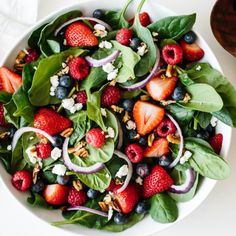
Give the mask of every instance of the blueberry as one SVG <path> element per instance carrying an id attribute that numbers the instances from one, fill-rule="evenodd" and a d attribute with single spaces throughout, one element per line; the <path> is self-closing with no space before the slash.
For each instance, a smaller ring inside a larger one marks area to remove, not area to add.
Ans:
<path id="1" fill-rule="evenodd" d="M 58 33 L 58 36 L 62 38 L 65 38 L 66 27 L 62 28 Z"/>
<path id="2" fill-rule="evenodd" d="M 32 185 L 31 188 L 32 192 L 38 193 L 42 192 L 44 188 L 44 184 L 43 181 L 39 180 L 39 181 Z"/>
<path id="3" fill-rule="evenodd" d="M 140 137 L 139 142 L 140 145 L 145 146 L 146 146 L 148 142 L 147 137 Z"/>
<path id="4" fill-rule="evenodd" d="M 129 45 L 134 51 L 137 51 L 138 50 L 138 46 L 139 48 L 141 44 L 141 40 L 138 38 L 132 38 Z"/>
<path id="5" fill-rule="evenodd" d="M 177 101 L 182 100 L 183 100 L 186 92 L 184 88 L 180 85 L 178 85 L 174 90 L 171 96 L 172 96 L 172 99 Z"/>
<path id="6" fill-rule="evenodd" d="M 189 44 L 191 44 L 195 42 L 197 37 L 195 33 L 192 31 L 190 31 L 184 35 L 184 41 Z"/>
<path id="7" fill-rule="evenodd" d="M 60 135 L 57 135 L 53 136 L 53 138 L 55 142 L 53 145 L 55 147 L 61 147 L 63 143 L 63 139 Z"/>
<path id="8" fill-rule="evenodd" d="M 98 19 L 102 19 L 104 16 L 104 11 L 100 9 L 96 9 L 93 13 L 93 17 Z"/>
<path id="9" fill-rule="evenodd" d="M 59 99 L 61 100 L 67 97 L 68 93 L 68 89 L 64 87 L 60 86 L 58 86 L 55 91 L 55 96 Z"/>
<path id="10" fill-rule="evenodd" d="M 164 155 L 158 158 L 158 164 L 163 167 L 167 167 L 172 163 L 172 159 L 168 156 Z"/>
<path id="11" fill-rule="evenodd" d="M 214 134 L 214 128 L 210 123 L 204 130 L 208 131 L 210 135 Z"/>
<path id="12" fill-rule="evenodd" d="M 122 101 L 122 107 L 126 110 L 130 112 L 133 110 L 134 102 L 132 100 L 126 99 Z"/>
<path id="13" fill-rule="evenodd" d="M 61 76 L 59 80 L 60 87 L 61 86 L 66 88 L 70 88 L 73 84 L 73 81 L 71 77 L 67 75 L 63 75 L 65 76 Z"/>
<path id="14" fill-rule="evenodd" d="M 9 129 L 9 138 L 13 138 L 14 135 L 17 130 L 15 127 L 13 127 Z"/>
<path id="15" fill-rule="evenodd" d="M 210 135 L 208 131 L 206 130 L 201 130 L 197 133 L 196 137 L 204 140 L 208 140 L 210 137 Z"/>
<path id="16" fill-rule="evenodd" d="M 121 213 L 116 213 L 114 217 L 114 222 L 119 225 L 122 225 L 128 223 L 128 218 L 126 217 L 127 216 Z"/>
<path id="17" fill-rule="evenodd" d="M 96 190 L 90 188 L 87 192 L 87 194 L 88 198 L 93 199 L 95 199 L 97 197 L 99 192 Z"/>
<path id="18" fill-rule="evenodd" d="M 129 139 L 131 140 L 135 140 L 138 134 L 135 130 L 131 130 L 130 132 L 129 130 Z"/>
<path id="19" fill-rule="evenodd" d="M 139 176 L 143 178 L 144 177 L 148 176 L 150 172 L 149 169 L 148 164 L 144 163 L 141 163 L 137 165 L 136 168 L 136 172 Z"/>
<path id="20" fill-rule="evenodd" d="M 147 202 L 142 201 L 138 203 L 135 208 L 135 212 L 139 214 L 146 213 L 148 211 L 149 207 L 147 203 Z"/>
<path id="21" fill-rule="evenodd" d="M 67 175 L 63 176 L 59 175 L 57 176 L 57 180 L 56 180 L 58 184 L 65 185 L 69 182 L 70 179 L 69 176 L 65 176 Z"/>

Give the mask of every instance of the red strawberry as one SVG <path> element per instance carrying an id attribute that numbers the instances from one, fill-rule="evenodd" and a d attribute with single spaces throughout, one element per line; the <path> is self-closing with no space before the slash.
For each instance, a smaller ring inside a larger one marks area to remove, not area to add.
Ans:
<path id="1" fill-rule="evenodd" d="M 195 43 L 190 44 L 186 43 L 183 39 L 180 43 L 181 46 L 183 50 L 183 54 L 185 59 L 190 62 L 193 62 L 198 61 L 203 58 L 204 54 L 204 50 L 201 48 Z"/>
<path id="2" fill-rule="evenodd" d="M 174 90 L 178 79 L 177 77 L 167 77 L 163 78 L 159 76 L 155 76 L 146 86 L 146 88 L 151 97 L 155 100 L 158 101 L 164 100 L 170 96 Z"/>
<path id="3" fill-rule="evenodd" d="M 151 25 L 151 22 L 149 14 L 147 12 L 143 12 L 139 14 L 140 23 L 145 27 L 149 25 L 150 23 Z M 134 21 L 134 18 L 133 18 L 129 20 L 130 25 L 133 25 Z"/>
<path id="4" fill-rule="evenodd" d="M 160 138 L 156 140 L 155 140 L 152 145 L 151 147 L 148 147 L 144 150 L 144 154 L 143 152 L 144 157 L 160 157 L 164 155 L 167 155 L 169 152 L 169 148 L 168 141 L 164 138 Z"/>
<path id="5" fill-rule="evenodd" d="M 143 196 L 144 198 L 148 198 L 154 195 L 162 192 L 168 189 L 174 183 L 170 176 L 168 174 L 165 169 L 158 165 L 155 165 L 150 174 L 146 177 L 145 178 L 143 182 Z"/>
<path id="6" fill-rule="evenodd" d="M 128 157 L 132 163 L 137 163 L 142 161 L 143 157 L 143 151 L 142 147 L 138 144 L 131 144 L 127 146 L 125 152 Z"/>
<path id="7" fill-rule="evenodd" d="M 223 141 L 223 135 L 220 133 L 216 134 L 209 140 L 209 142 L 210 144 L 216 153 L 219 154 L 221 150 Z"/>
<path id="8" fill-rule="evenodd" d="M 174 65 L 179 64 L 182 60 L 183 56 L 183 52 L 182 49 L 179 45 L 175 44 L 167 44 L 169 45 L 165 45 L 162 50 L 162 54 L 163 58 L 167 64 Z"/>
<path id="9" fill-rule="evenodd" d="M 68 199 L 68 203 L 72 206 L 74 207 L 76 206 L 80 206 L 85 204 L 87 200 L 87 196 L 84 190 L 79 190 L 81 191 L 76 190 L 73 186 L 69 191 Z"/>
<path id="10" fill-rule="evenodd" d="M 145 135 L 152 131 L 155 127 L 156 128 L 159 123 L 163 120 L 165 112 L 166 111 L 162 108 L 147 102 L 139 101 L 137 101 L 134 106 L 133 111 L 133 115 L 137 128 L 138 133 L 141 135 Z"/>
<path id="11" fill-rule="evenodd" d="M 69 62 L 69 73 L 73 79 L 78 80 L 82 80 L 88 76 L 89 72 L 89 66 L 87 62 L 87 61 L 80 57 L 78 57 L 71 59 Z"/>
<path id="12" fill-rule="evenodd" d="M 69 188 L 66 186 L 58 184 L 50 184 L 52 185 L 47 185 L 44 190 L 43 193 L 44 199 L 45 197 L 46 202 L 52 205 L 63 205 L 67 203 L 68 194 L 69 192 Z"/>
<path id="13" fill-rule="evenodd" d="M 5 126 L 6 124 L 5 118 L 4 115 L 4 110 L 3 103 L 0 103 L 0 126 Z"/>
<path id="14" fill-rule="evenodd" d="M 117 185 L 116 184 L 115 180 L 113 179 L 112 178 L 110 184 L 106 190 L 106 191 L 111 192 L 115 189 Z"/>
<path id="15" fill-rule="evenodd" d="M 51 155 L 52 147 L 50 143 L 38 143 L 36 146 L 37 157 L 40 158 L 44 159 L 50 157 Z"/>
<path id="16" fill-rule="evenodd" d="M 141 192 L 139 187 L 137 184 L 133 183 L 129 183 L 129 184 L 126 188 L 126 189 L 119 193 L 117 191 L 120 187 L 121 186 L 117 186 L 113 191 L 115 200 L 121 209 L 122 213 L 126 214 L 130 213 L 138 202 L 141 196 Z"/>
<path id="17" fill-rule="evenodd" d="M 156 130 L 157 134 L 161 137 L 166 137 L 170 134 L 172 134 L 176 132 L 176 127 L 172 121 L 168 118 L 164 118 L 164 119 L 158 126 Z"/>
<path id="18" fill-rule="evenodd" d="M 71 127 L 72 123 L 69 119 L 62 116 L 53 110 L 48 108 L 40 108 L 35 115 L 34 120 L 34 127 L 45 131 L 49 134 L 51 135 L 55 135 L 61 132 L 70 127 Z M 37 136 L 42 138 L 43 136 L 38 134 Z"/>
<path id="19" fill-rule="evenodd" d="M 105 135 L 102 129 L 100 128 L 93 128 L 89 130 L 86 134 L 86 142 L 90 144 L 91 145 L 96 148 L 100 148 L 104 145 L 105 141 Z"/>
<path id="20" fill-rule="evenodd" d="M 87 99 L 87 95 L 85 90 L 81 90 L 83 91 L 79 91 L 76 95 L 76 102 L 78 103 L 82 103 L 80 104 L 86 105 Z"/>
<path id="21" fill-rule="evenodd" d="M 133 33 L 131 29 L 125 28 L 123 28 L 119 30 L 116 35 L 116 39 L 120 44 L 128 46 L 133 35 Z"/>
<path id="22" fill-rule="evenodd" d="M 91 30 L 86 24 L 79 22 L 74 22 L 76 23 L 72 23 L 66 30 L 65 35 L 66 41 L 69 46 L 97 46 L 98 44 L 98 40 Z"/>
<path id="23" fill-rule="evenodd" d="M 16 92 L 21 85 L 22 85 L 22 80 L 21 76 L 15 73 L 4 66 L 2 67 L 0 67 L 0 85 L 1 91 L 6 91 L 4 92 L 12 93 Z"/>
<path id="24" fill-rule="evenodd" d="M 119 88 L 114 86 L 108 86 L 103 90 L 101 98 L 101 104 L 106 107 L 110 107 L 109 106 L 118 104 L 119 101 L 121 97 L 121 92 Z"/>
<path id="25" fill-rule="evenodd" d="M 32 175 L 29 171 L 25 170 L 18 170 L 20 171 L 16 171 L 14 175 L 13 174 L 12 179 L 11 181 L 13 186 L 17 189 L 21 191 L 26 191 L 30 188 L 32 180 Z"/>

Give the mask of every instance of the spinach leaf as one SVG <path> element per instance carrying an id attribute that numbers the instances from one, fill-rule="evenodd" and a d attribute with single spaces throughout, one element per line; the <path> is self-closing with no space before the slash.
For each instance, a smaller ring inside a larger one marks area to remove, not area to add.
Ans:
<path id="1" fill-rule="evenodd" d="M 195 22 L 196 18 L 196 13 L 189 15 L 173 16 L 164 18 L 155 22 L 148 26 L 148 29 L 153 32 L 158 32 L 158 38 L 161 39 L 167 39 L 171 38 L 176 40 L 180 39 L 183 35 L 191 30 Z"/>
<path id="2" fill-rule="evenodd" d="M 0 91 L 0 102 L 5 103 L 11 102 L 10 101 L 12 97 L 12 94 L 6 92 Z"/>
<path id="3" fill-rule="evenodd" d="M 31 205 L 35 207 L 38 207 L 52 210 L 54 208 L 46 202 L 42 196 L 36 193 L 33 193 L 32 191 L 31 195 L 32 196 L 27 198 L 27 202 Z"/>
<path id="4" fill-rule="evenodd" d="M 192 85 L 194 83 L 193 80 L 190 79 L 187 73 L 180 73 L 182 74 L 178 74 L 180 75 L 178 76 L 182 84 L 186 86 Z"/>
<path id="5" fill-rule="evenodd" d="M 136 66 L 135 69 L 135 74 L 140 77 L 146 75 L 152 68 L 156 60 L 157 54 L 157 50 L 153 40 L 152 35 L 148 28 L 147 27 L 143 27 L 141 23 L 140 24 L 139 14 L 143 5 L 145 1 L 146 0 L 142 0 L 136 12 L 135 17 L 134 23 L 132 27 L 133 30 L 138 38 L 140 38 L 143 42 L 147 44 L 148 52 L 144 55 Z"/>
<path id="6" fill-rule="evenodd" d="M 134 68 L 140 60 L 140 56 L 136 53 L 129 47 L 124 46 L 120 44 L 116 41 L 111 41 L 114 46 L 114 48 L 120 51 L 121 51 L 122 55 L 121 57 L 122 59 L 122 66 L 119 70 L 119 72 L 116 79 L 117 82 L 122 83 L 126 82 L 127 80 L 131 80 L 135 78 Z"/>
<path id="7" fill-rule="evenodd" d="M 116 116 L 110 111 L 107 109 L 105 109 L 106 113 L 106 117 L 104 117 L 104 122 L 106 126 L 107 127 L 111 127 L 114 131 L 115 135 L 113 139 L 115 143 L 116 139 L 117 141 L 118 135 L 118 124 Z"/>
<path id="8" fill-rule="evenodd" d="M 194 139 L 188 139 L 188 137 L 185 141 L 185 147 L 193 153 L 192 157 L 188 160 L 192 168 L 201 175 L 209 178 L 219 180 L 224 179 L 228 177 L 230 172 L 230 169 L 227 163 L 218 155 L 214 153 L 212 149 L 198 142 L 194 141 Z"/>
<path id="9" fill-rule="evenodd" d="M 35 71 L 34 67 L 38 65 L 38 62 L 34 62 L 30 63 L 27 63 L 23 68 L 22 75 L 22 79 L 23 83 L 22 86 L 24 91 L 27 92 L 28 92 L 32 84 L 33 78 Z"/>
<path id="10" fill-rule="evenodd" d="M 214 117 L 215 117 L 227 125 L 232 127 L 236 127 L 236 124 L 234 116 L 235 115 L 234 112 L 231 108 L 229 110 L 227 106 L 228 105 L 224 105 L 224 106 L 220 111 L 212 113 Z"/>
<path id="11" fill-rule="evenodd" d="M 46 56 L 46 57 L 51 55 L 54 54 L 54 53 L 47 41 L 49 39 L 54 36 L 53 35 L 54 31 L 59 27 L 65 22 L 76 17 L 80 17 L 82 15 L 81 11 L 77 10 L 75 10 L 66 13 L 58 17 L 50 23 L 45 26 L 41 31 L 40 38 L 38 42 L 38 45 L 43 55 Z"/>
<path id="12" fill-rule="evenodd" d="M 0 159 L 3 164 L 4 167 L 8 173 L 11 173 L 11 151 L 9 151 L 7 150 L 7 146 L 11 144 L 10 141 L 6 140 L 1 140 L 0 147 Z M 6 132 L 5 130 L 2 132 Z"/>
<path id="13" fill-rule="evenodd" d="M 212 117 L 212 114 L 204 112 L 197 112 L 195 116 L 194 114 L 194 118 L 200 126 L 201 127 L 204 129 L 209 125 Z"/>
<path id="14" fill-rule="evenodd" d="M 142 92 L 139 88 L 138 90 L 130 91 L 124 91 L 122 94 L 122 98 L 125 99 L 132 99 L 140 95 Z"/>
<path id="15" fill-rule="evenodd" d="M 173 222 L 177 219 L 178 215 L 178 209 L 176 203 L 168 194 L 164 193 L 154 195 L 151 199 L 151 203 L 150 214 L 152 218 L 156 221 L 160 223 L 169 223 Z"/>
<path id="16" fill-rule="evenodd" d="M 196 83 L 185 87 L 187 91 L 190 95 L 191 96 L 191 100 L 187 103 L 185 103 L 181 102 L 181 105 L 187 108 L 200 111 L 207 112 L 215 112 L 220 110 L 223 106 L 223 102 L 220 96 L 215 90 L 213 87 L 207 84 L 200 83 Z"/>
<path id="17" fill-rule="evenodd" d="M 46 170 L 48 171 L 43 171 L 42 173 L 42 177 L 45 183 L 50 184 L 54 184 L 58 181 L 56 181 L 57 177 L 57 175 L 52 173 L 52 171 L 50 170 Z"/>
<path id="18" fill-rule="evenodd" d="M 61 47 L 59 42 L 55 40 L 50 39 L 50 41 L 48 38 L 47 42 L 49 46 L 54 54 L 59 53 L 61 51 Z"/>
<path id="19" fill-rule="evenodd" d="M 162 39 L 159 44 L 160 48 L 162 48 L 167 45 L 170 44 L 178 44 L 175 40 L 170 38 L 171 39 Z"/>
<path id="20" fill-rule="evenodd" d="M 5 119 L 8 123 L 12 124 L 17 128 L 21 127 L 20 126 L 19 124 L 20 122 L 20 117 L 16 117 L 13 115 L 14 113 L 17 109 L 17 108 L 12 98 L 9 102 L 4 105 L 4 115 Z"/>
<path id="21" fill-rule="evenodd" d="M 38 49 L 38 44 L 40 36 L 42 29 L 48 24 L 44 24 L 42 25 L 32 32 L 28 39 L 28 46 L 31 48 Z"/>
<path id="22" fill-rule="evenodd" d="M 118 171 L 122 165 L 127 164 L 127 162 L 120 158 L 115 155 L 113 155 L 113 157 L 106 163 L 106 167 L 107 167 L 111 174 L 112 178 L 113 178 L 117 177 L 115 176 Z"/>

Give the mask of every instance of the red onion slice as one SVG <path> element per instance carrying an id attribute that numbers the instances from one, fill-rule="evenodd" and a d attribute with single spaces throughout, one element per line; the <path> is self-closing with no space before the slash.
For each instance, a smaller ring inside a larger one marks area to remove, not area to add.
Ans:
<path id="1" fill-rule="evenodd" d="M 123 144 L 123 131 L 121 125 L 121 124 L 118 118 L 117 117 L 118 131 L 118 140 L 117 149 L 120 150 Z"/>
<path id="2" fill-rule="evenodd" d="M 109 25 L 105 22 L 96 18 L 90 17 L 77 17 L 75 18 L 74 18 L 68 21 L 63 24 L 58 28 L 55 30 L 54 34 L 55 38 L 59 32 L 66 26 L 71 24 L 76 21 L 85 20 L 90 20 L 102 25 L 109 31 L 112 31 L 112 29 L 110 25 Z"/>
<path id="3" fill-rule="evenodd" d="M 105 165 L 102 163 L 97 163 L 91 166 L 87 167 L 82 167 L 77 165 L 72 162 L 69 156 L 68 151 L 69 138 L 66 138 L 63 144 L 63 149 L 62 147 L 63 153 L 63 157 L 64 163 L 67 167 L 68 169 L 77 173 L 86 174 L 90 174 L 95 173 L 99 171 L 104 168 L 105 168 Z"/>
<path id="4" fill-rule="evenodd" d="M 156 73 L 160 68 L 160 52 L 158 48 L 156 46 L 157 52 L 157 58 L 152 70 L 150 73 L 147 78 L 135 84 L 129 86 L 125 86 L 121 84 L 119 85 L 123 88 L 129 90 L 127 91 L 131 91 L 135 90 L 140 89 L 146 86 L 146 85 L 156 74 Z"/>
<path id="5" fill-rule="evenodd" d="M 169 168 L 173 168 L 176 164 L 177 165 L 183 153 L 184 145 L 184 140 L 183 136 L 182 131 L 178 123 L 170 114 L 166 113 L 166 114 L 171 121 L 173 122 L 177 129 L 178 133 L 180 137 L 180 141 L 179 150 L 177 156 L 173 162 L 169 165 Z"/>
<path id="6" fill-rule="evenodd" d="M 74 207 L 70 207 L 66 209 L 69 211 L 72 211 L 77 210 L 84 211 L 99 215 L 104 217 L 108 217 L 108 214 L 104 212 L 90 208 L 83 206 L 78 206 Z"/>
<path id="7" fill-rule="evenodd" d="M 111 54 L 108 56 L 104 58 L 99 60 L 95 59 L 91 58 L 93 57 L 87 56 L 85 58 L 91 67 L 99 67 L 107 64 L 108 63 L 112 62 L 113 61 L 119 56 L 120 52 L 120 51 L 117 50 L 115 51 Z"/>
<path id="8" fill-rule="evenodd" d="M 42 135 L 48 139 L 53 145 L 55 142 L 52 136 L 50 135 L 46 132 L 40 129 L 31 127 L 24 127 L 19 129 L 15 132 L 12 142 L 12 150 L 14 150 L 18 141 L 23 134 L 29 132 L 33 132 L 38 133 Z"/>
<path id="9" fill-rule="evenodd" d="M 127 162 L 129 171 L 127 175 L 124 183 L 117 191 L 117 193 L 119 193 L 125 190 L 129 183 L 132 177 L 133 169 L 133 168 L 132 164 L 127 156 L 121 152 L 117 150 L 115 150 L 114 153 L 116 155 L 120 158 L 125 160 Z"/>
<path id="10" fill-rule="evenodd" d="M 185 171 L 186 177 L 186 178 L 185 182 L 181 185 L 172 185 L 168 190 L 169 192 L 174 193 L 181 194 L 189 192 L 192 187 L 193 187 L 195 180 L 195 174 L 192 168 L 190 168 Z"/>

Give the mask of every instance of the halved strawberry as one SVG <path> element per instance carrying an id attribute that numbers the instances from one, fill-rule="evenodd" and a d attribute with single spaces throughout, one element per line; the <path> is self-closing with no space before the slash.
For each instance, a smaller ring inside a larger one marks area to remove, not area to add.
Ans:
<path id="1" fill-rule="evenodd" d="M 174 90 L 175 87 L 178 80 L 178 78 L 176 77 L 167 77 L 163 78 L 160 76 L 155 76 L 146 86 L 146 88 L 149 94 L 154 100 L 159 101 L 164 100 L 170 96 Z"/>
<path id="2" fill-rule="evenodd" d="M 3 91 L 10 93 L 13 93 L 18 90 L 18 89 L 22 84 L 22 80 L 21 76 L 15 73 L 4 66 L 2 67 L 0 67 L 0 90 Z"/>
<path id="3" fill-rule="evenodd" d="M 137 101 L 134 106 L 133 111 L 133 115 L 137 128 L 138 133 L 141 135 L 145 135 L 150 132 L 157 127 L 158 124 L 162 121 L 164 117 L 165 111 L 163 108 L 157 106 L 150 103 L 141 101 Z"/>
<path id="4" fill-rule="evenodd" d="M 198 61 L 203 58 L 204 54 L 204 50 L 201 48 L 195 43 L 190 44 L 186 43 L 183 39 L 180 43 L 180 44 L 182 48 L 184 57 L 187 61 L 192 62 Z"/>
<path id="5" fill-rule="evenodd" d="M 152 145 L 151 147 L 147 147 L 144 151 L 143 156 L 146 157 L 160 157 L 164 155 L 167 155 L 169 152 L 169 146 L 168 141 L 164 138 L 160 138 L 156 140 L 155 140 Z"/>

